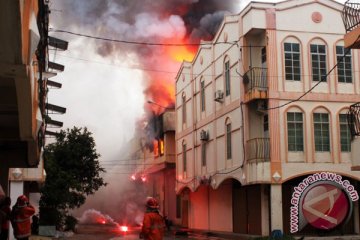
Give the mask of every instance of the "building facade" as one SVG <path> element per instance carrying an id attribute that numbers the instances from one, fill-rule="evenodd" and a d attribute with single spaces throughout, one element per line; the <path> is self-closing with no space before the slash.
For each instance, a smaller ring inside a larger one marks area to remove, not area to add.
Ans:
<path id="1" fill-rule="evenodd" d="M 321 196 L 331 212 L 339 196 L 331 193 L 352 195 L 337 184 L 345 182 L 356 195 L 360 174 L 351 170 L 351 139 L 346 115 L 351 104 L 360 100 L 359 52 L 355 50 L 348 51 L 344 46 L 344 28 L 341 14 L 344 6 L 332 0 L 291 0 L 278 3 L 251 3 L 237 15 L 226 16 L 213 40 L 209 42 L 202 42 L 192 62 L 183 62 L 176 79 L 176 190 L 178 194 L 178 212 L 181 216 L 183 226 L 195 229 L 264 235 L 268 235 L 272 230 L 280 230 L 286 233 L 315 234 L 323 230 L 326 234 L 359 233 L 359 207 L 355 197 L 344 211 L 343 218 L 330 218 L 316 207 Z M 316 187 L 323 189 L 332 189 L 330 195 L 310 196 Z M 301 187 L 301 203 L 296 205 L 298 213 L 290 212 L 294 204 L 298 202 L 296 188 Z M 295 220 L 300 222 L 297 232 L 291 228 Z M 315 220 L 324 221 L 330 225 L 324 225 L 318 226 Z M 339 183 L 330 183 L 333 176 L 339 178 Z M 310 180 L 320 176 L 320 183 Z"/>
<path id="2" fill-rule="evenodd" d="M 130 177 L 135 181 L 139 181 L 143 186 L 146 196 L 151 196 L 157 199 L 160 204 L 160 212 L 174 223 L 178 223 L 179 221 L 176 214 L 176 207 L 174 203 L 176 202 L 175 181 L 175 114 L 173 109 L 167 109 L 161 114 L 152 116 L 148 121 L 147 125 L 141 131 L 141 135 L 137 139 L 138 144 L 133 145 L 135 155 L 133 157 L 136 161 L 136 166 L 134 170 L 134 174 Z"/>

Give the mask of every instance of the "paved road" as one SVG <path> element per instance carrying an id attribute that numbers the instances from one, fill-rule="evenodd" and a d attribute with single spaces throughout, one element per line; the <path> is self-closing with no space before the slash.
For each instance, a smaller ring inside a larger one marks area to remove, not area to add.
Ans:
<path id="1" fill-rule="evenodd" d="M 132 228 L 126 233 L 120 231 L 118 227 L 106 225 L 79 225 L 77 228 L 77 231 L 73 236 L 60 238 L 60 239 L 73 240 L 123 240 L 127 239 L 128 240 L 139 239 L 139 234 L 140 228 Z M 175 236 L 172 232 L 168 232 L 163 240 L 177 239 L 182 240 L 188 239 L 193 240 L 209 240 L 207 239 L 216 240 L 220 240 L 223 238 L 211 237 L 206 237 L 201 235 L 179 236 Z"/>

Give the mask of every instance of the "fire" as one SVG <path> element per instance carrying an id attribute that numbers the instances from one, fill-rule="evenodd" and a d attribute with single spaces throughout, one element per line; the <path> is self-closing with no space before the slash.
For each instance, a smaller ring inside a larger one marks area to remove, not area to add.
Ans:
<path id="1" fill-rule="evenodd" d="M 126 226 L 120 226 L 120 230 L 123 232 L 127 232 L 128 231 L 128 227 Z"/>
<path id="2" fill-rule="evenodd" d="M 170 56 L 171 59 L 176 61 L 177 62 L 188 61 L 192 61 L 197 49 L 186 45 L 186 41 L 185 40 L 173 39 L 170 41 L 166 43 L 170 43 L 168 44 L 174 43 L 179 44 L 179 46 L 168 46 L 166 49 L 167 55 Z M 180 45 L 182 44 L 184 44 L 185 45 Z"/>

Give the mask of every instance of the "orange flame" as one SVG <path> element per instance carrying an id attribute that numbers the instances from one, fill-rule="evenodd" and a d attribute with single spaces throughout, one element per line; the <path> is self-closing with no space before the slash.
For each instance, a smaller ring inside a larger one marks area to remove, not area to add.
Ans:
<path id="1" fill-rule="evenodd" d="M 192 61 L 194 56 L 196 52 L 196 49 L 188 46 L 186 46 L 186 41 L 177 39 L 173 39 L 170 41 L 166 43 L 174 43 L 185 44 L 182 46 L 174 46 L 168 47 L 167 46 L 166 51 L 168 55 L 171 59 L 176 61 L 177 62 L 188 61 Z"/>

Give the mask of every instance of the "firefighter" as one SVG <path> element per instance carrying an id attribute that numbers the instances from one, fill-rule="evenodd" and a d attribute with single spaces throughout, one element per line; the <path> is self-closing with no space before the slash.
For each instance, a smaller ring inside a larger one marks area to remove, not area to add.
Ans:
<path id="1" fill-rule="evenodd" d="M 9 227 L 9 223 L 11 210 L 10 205 L 11 207 L 11 198 L 9 197 L 5 197 L 5 198 L 1 204 L 0 209 L 0 214 L 3 214 L 4 218 L 3 223 L 2 221 L 1 227 L 0 240 L 6 240 L 8 239 Z"/>
<path id="2" fill-rule="evenodd" d="M 14 235 L 17 240 L 28 240 L 30 235 L 31 235 L 31 219 L 30 221 L 31 216 L 35 213 L 35 211 L 34 207 L 30 205 L 28 199 L 25 195 L 20 195 L 22 196 L 19 196 L 16 203 L 13 207 L 11 213 L 11 222 L 13 227 Z"/>
<path id="3" fill-rule="evenodd" d="M 140 234 L 140 238 L 144 238 L 146 240 L 162 240 L 164 235 L 165 227 L 165 223 L 164 218 L 160 215 L 159 210 L 159 206 L 158 202 L 155 198 L 151 197 L 148 197 L 146 203 L 146 211 L 144 215 L 143 224 L 142 229 Z"/>

